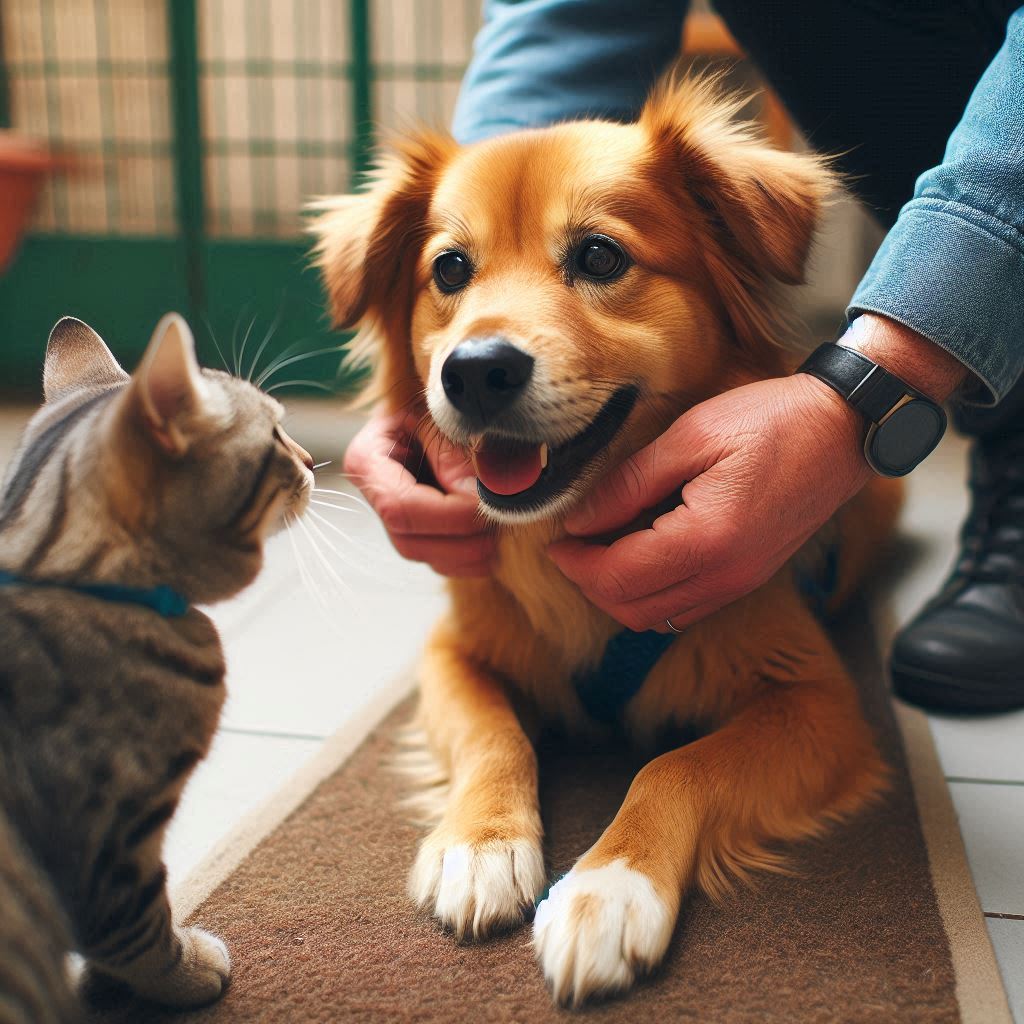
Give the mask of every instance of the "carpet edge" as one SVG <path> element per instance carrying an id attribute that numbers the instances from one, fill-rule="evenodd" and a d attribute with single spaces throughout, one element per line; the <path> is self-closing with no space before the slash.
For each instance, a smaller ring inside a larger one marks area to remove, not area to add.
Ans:
<path id="1" fill-rule="evenodd" d="M 173 891 L 171 901 L 176 919 L 184 920 L 192 915 L 241 864 L 264 838 L 276 829 L 310 796 L 320 783 L 342 767 L 359 746 L 400 702 L 412 692 L 416 683 L 412 672 L 406 672 L 391 681 L 325 741 L 319 750 L 295 772 L 279 785 L 269 797 L 247 814 L 221 838 Z"/>
<path id="2" fill-rule="evenodd" d="M 956 995 L 960 1008 L 962 1024 L 1014 1024 L 1006 993 L 969 866 L 957 816 L 934 743 L 927 717 L 919 711 L 894 700 L 893 709 L 903 742 L 937 904 L 949 946 L 956 982 Z"/>

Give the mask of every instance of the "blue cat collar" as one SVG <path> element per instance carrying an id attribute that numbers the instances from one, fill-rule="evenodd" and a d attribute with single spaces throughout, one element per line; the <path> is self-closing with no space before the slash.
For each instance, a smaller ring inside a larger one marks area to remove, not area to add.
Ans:
<path id="1" fill-rule="evenodd" d="M 149 588 L 138 588 L 114 584 L 80 584 L 21 576 L 8 571 L 0 570 L 0 586 L 50 587 L 67 590 L 114 603 L 136 604 L 150 609 L 167 618 L 181 617 L 189 610 L 189 601 L 182 595 L 165 584 Z"/>

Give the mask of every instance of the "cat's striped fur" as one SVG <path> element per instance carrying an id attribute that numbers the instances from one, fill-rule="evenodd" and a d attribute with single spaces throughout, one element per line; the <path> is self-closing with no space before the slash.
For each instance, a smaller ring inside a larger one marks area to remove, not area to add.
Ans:
<path id="1" fill-rule="evenodd" d="M 280 428 L 281 406 L 247 383 L 197 366 L 189 328 L 178 317 L 162 320 L 137 373 L 129 379 L 97 335 L 78 320 L 62 320 L 51 335 L 45 367 L 46 403 L 30 423 L 7 472 L 0 502 L 0 568 L 50 585 L 0 586 L 0 1024 L 46 1024 L 74 1019 L 77 1003 L 63 963 L 68 950 L 80 951 L 94 973 L 116 977 L 145 997 L 175 1006 L 198 1005 L 218 997 L 229 975 L 228 951 L 216 937 L 172 923 L 161 853 L 163 836 L 186 780 L 209 746 L 224 697 L 224 661 L 213 623 L 193 606 L 181 617 L 165 617 L 144 605 L 106 600 L 72 589 L 75 583 L 111 583 L 138 588 L 168 585 L 192 602 L 212 602 L 232 595 L 252 581 L 261 564 L 263 540 L 287 515 L 303 512 L 312 483 L 311 460 Z"/>

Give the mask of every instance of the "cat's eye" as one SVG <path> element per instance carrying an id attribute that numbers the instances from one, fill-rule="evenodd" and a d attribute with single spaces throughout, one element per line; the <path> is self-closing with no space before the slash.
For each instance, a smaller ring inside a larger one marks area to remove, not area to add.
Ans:
<path id="1" fill-rule="evenodd" d="M 468 257 L 463 253 L 454 250 L 441 253 L 435 258 L 432 270 L 434 282 L 443 293 L 451 293 L 459 290 L 467 285 L 471 277 L 473 269 Z"/>
<path id="2" fill-rule="evenodd" d="M 614 280 L 621 276 L 629 267 L 629 259 L 619 244 L 607 236 L 598 234 L 591 234 L 582 240 L 571 256 L 571 270 L 574 274 L 595 282 L 606 283 Z"/>

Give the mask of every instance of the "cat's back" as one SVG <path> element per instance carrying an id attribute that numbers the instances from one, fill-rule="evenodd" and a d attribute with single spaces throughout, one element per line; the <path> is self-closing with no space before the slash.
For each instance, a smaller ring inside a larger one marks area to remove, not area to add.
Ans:
<path id="1" fill-rule="evenodd" d="M 64 820 L 97 811 L 105 793 L 140 794 L 164 784 L 173 771 L 187 772 L 205 753 L 213 736 L 224 697 L 224 658 L 214 625 L 195 608 L 178 618 L 165 618 L 146 608 L 105 601 L 58 587 L 0 587 L 0 760 L 8 762 L 0 776 L 0 797 L 17 818 L 29 817 L 25 801 L 32 801 L 31 820 L 38 822 L 41 807 Z"/>
<path id="2" fill-rule="evenodd" d="M 9 586 L 0 589 L 0 706 L 18 715 L 49 709 L 56 713 L 47 723 L 52 726 L 94 709 L 131 717 L 149 717 L 194 704 L 199 714 L 222 703 L 225 666 L 219 637 L 209 617 L 193 608 L 181 616 L 165 617 L 143 606 L 102 600 L 61 587 Z M 29 723 L 21 717 L 21 728 Z"/>

